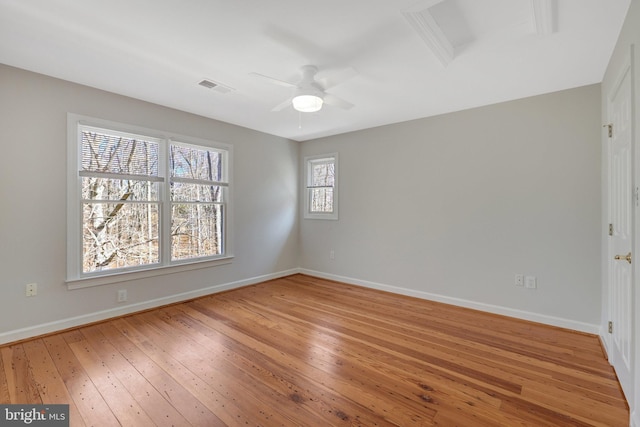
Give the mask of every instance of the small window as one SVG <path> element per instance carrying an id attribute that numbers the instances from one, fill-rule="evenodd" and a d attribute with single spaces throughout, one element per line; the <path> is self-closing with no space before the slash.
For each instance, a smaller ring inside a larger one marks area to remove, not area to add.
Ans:
<path id="1" fill-rule="evenodd" d="M 305 158 L 306 177 L 305 214 L 305 218 L 314 219 L 327 219 L 338 220 L 338 194 L 337 190 L 338 168 L 338 160 L 337 153 L 333 154 L 309 157 Z"/>

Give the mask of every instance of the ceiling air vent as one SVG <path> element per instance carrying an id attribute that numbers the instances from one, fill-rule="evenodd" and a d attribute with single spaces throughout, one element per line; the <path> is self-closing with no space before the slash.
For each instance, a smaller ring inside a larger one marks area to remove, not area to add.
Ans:
<path id="1" fill-rule="evenodd" d="M 217 86 L 218 85 L 214 82 L 204 79 L 206 80 L 203 80 L 198 84 L 209 89 L 211 89 Z"/>
<path id="2" fill-rule="evenodd" d="M 208 89 L 211 89 L 217 92 L 222 93 L 227 93 L 234 90 L 233 88 L 224 85 L 218 82 L 216 82 L 210 79 L 205 79 L 201 80 L 198 84 Z"/>

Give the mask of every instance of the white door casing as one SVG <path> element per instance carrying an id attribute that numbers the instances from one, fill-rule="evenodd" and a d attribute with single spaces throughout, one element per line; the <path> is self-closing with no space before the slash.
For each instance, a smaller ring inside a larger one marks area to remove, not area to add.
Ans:
<path id="1" fill-rule="evenodd" d="M 634 211 L 633 158 L 632 107 L 633 94 L 631 64 L 630 60 L 625 63 L 620 76 L 608 96 L 609 138 L 609 219 L 611 226 L 609 242 L 609 312 L 612 329 L 611 345 L 609 359 L 615 370 L 627 400 L 632 402 L 634 389 L 633 380 L 633 302 L 634 264 L 639 258 L 634 259 L 632 251 L 634 240 Z"/>

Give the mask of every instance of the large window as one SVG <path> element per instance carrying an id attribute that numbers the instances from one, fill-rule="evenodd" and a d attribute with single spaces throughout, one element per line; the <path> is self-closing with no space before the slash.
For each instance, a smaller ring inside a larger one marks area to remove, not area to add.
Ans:
<path id="1" fill-rule="evenodd" d="M 332 154 L 309 157 L 305 158 L 306 193 L 305 198 L 305 218 L 316 219 L 338 219 L 338 204 L 337 183 L 338 161 L 336 152 Z"/>
<path id="2" fill-rule="evenodd" d="M 70 139 L 68 205 L 69 209 L 68 281 L 132 271 L 145 270 L 228 258 L 228 216 L 230 147 L 209 141 L 196 141 L 174 135 L 162 135 L 158 132 L 136 129 L 132 131 L 121 125 L 105 123 L 89 123 L 71 116 L 69 122 Z"/>

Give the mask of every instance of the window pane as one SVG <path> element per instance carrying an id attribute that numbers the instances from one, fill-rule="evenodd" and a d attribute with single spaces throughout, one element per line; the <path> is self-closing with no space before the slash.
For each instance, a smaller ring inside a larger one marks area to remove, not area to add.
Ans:
<path id="1" fill-rule="evenodd" d="M 330 162 L 322 161 L 324 162 L 312 163 L 311 187 L 328 186 L 334 186 L 334 163 Z"/>
<path id="2" fill-rule="evenodd" d="M 202 185 L 186 183 L 177 183 L 173 182 L 171 185 L 171 201 L 192 202 L 222 202 L 223 191 L 223 187 Z"/>
<path id="3" fill-rule="evenodd" d="M 137 139 L 86 131 L 82 131 L 82 170 L 108 173 L 158 176 L 158 143 Z"/>
<path id="4" fill-rule="evenodd" d="M 200 149 L 177 145 L 171 145 L 170 151 L 171 177 L 177 177 L 220 182 L 223 181 L 222 160 L 222 156 L 220 152 L 214 150 Z"/>
<path id="5" fill-rule="evenodd" d="M 311 188 L 310 191 L 310 212 L 315 213 L 333 213 L 333 188 Z"/>
<path id="6" fill-rule="evenodd" d="M 158 239 L 159 205 L 146 203 L 93 203 L 83 203 L 83 273 L 154 264 L 159 262 Z"/>
<path id="7" fill-rule="evenodd" d="M 140 201 L 158 201 L 159 184 L 155 182 L 133 180 L 115 179 L 92 177 L 82 177 L 82 198 L 86 200 L 117 200 Z"/>
<path id="8" fill-rule="evenodd" d="M 219 255 L 223 253 L 222 241 L 223 223 L 223 206 L 218 204 L 185 203 L 183 204 L 172 204 L 172 245 L 171 252 L 172 260 L 179 260 L 184 259 Z"/>

